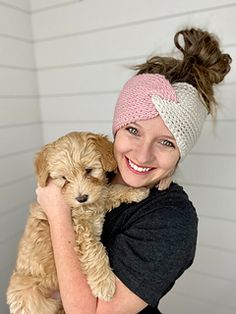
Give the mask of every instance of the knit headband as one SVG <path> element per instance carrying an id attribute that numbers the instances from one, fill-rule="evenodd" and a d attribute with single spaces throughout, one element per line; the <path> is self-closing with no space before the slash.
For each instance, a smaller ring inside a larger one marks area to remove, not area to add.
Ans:
<path id="1" fill-rule="evenodd" d="M 180 152 L 182 160 L 192 148 L 199 137 L 205 120 L 207 115 L 207 110 L 204 106 L 200 98 L 197 90 L 191 85 L 187 83 L 174 83 L 172 86 L 169 81 L 162 75 L 156 74 L 141 74 L 133 77 L 125 84 L 119 96 L 115 109 L 113 123 L 113 134 L 115 135 L 120 128 L 130 123 L 138 121 L 151 119 L 160 115 L 168 129 L 173 134 Z"/>

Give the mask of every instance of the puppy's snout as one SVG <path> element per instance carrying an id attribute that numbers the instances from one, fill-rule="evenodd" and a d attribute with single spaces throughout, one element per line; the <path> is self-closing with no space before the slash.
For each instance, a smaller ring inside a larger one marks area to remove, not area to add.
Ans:
<path id="1" fill-rule="evenodd" d="M 76 199 L 79 203 L 83 203 L 87 201 L 88 199 L 88 195 L 86 194 L 82 195 L 78 195 L 80 196 L 76 197 Z"/>

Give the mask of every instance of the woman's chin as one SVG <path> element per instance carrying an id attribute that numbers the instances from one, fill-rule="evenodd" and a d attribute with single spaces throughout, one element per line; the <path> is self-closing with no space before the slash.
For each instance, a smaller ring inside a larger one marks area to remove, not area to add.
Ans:
<path id="1" fill-rule="evenodd" d="M 140 179 L 128 177 L 129 178 L 123 178 L 125 184 L 130 186 L 134 188 L 148 187 L 153 184 L 148 180 L 143 179 L 145 178 L 141 179 L 140 177 Z"/>

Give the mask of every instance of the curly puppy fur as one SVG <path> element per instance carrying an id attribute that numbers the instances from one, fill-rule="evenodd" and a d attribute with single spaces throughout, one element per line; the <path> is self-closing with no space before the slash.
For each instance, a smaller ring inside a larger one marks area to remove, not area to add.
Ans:
<path id="1" fill-rule="evenodd" d="M 117 165 L 114 159 L 112 143 L 104 136 L 85 132 L 72 132 L 43 147 L 36 157 L 35 163 L 37 179 L 41 186 L 45 186 L 49 177 L 62 189 L 64 199 L 71 208 L 72 219 L 76 238 L 76 245 L 75 249 L 94 296 L 107 301 L 111 299 L 115 291 L 115 277 L 109 265 L 109 260 L 105 249 L 100 240 L 105 213 L 113 208 L 118 207 L 121 202 L 138 202 L 147 197 L 149 191 L 145 188 L 136 189 L 121 185 L 109 184 L 106 176 L 107 172 L 115 171 Z M 19 250 L 15 269 L 11 278 L 7 293 L 7 300 L 11 314 L 41 314 L 64 313 L 61 302 L 52 298 L 52 292 L 59 289 L 50 236 L 49 226 L 46 215 L 37 202 L 32 204 L 25 231 L 19 245 Z"/>

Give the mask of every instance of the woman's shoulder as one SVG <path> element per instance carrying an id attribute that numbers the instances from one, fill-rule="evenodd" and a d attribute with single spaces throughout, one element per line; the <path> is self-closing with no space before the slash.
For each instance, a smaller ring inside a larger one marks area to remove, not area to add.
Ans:
<path id="1" fill-rule="evenodd" d="M 152 188 L 148 197 L 137 204 L 134 202 L 130 204 L 123 203 L 119 207 L 114 209 L 106 215 L 103 233 L 111 235 L 137 228 L 141 229 L 148 228 L 159 230 L 160 228 L 168 230 L 180 230 L 180 232 L 188 232 L 193 233 L 193 231 L 197 229 L 198 218 L 197 217 L 196 211 L 192 203 L 182 187 L 176 183 L 171 183 L 170 187 L 164 191 L 160 191 L 156 188 Z"/>
<path id="2" fill-rule="evenodd" d="M 188 255 L 188 248 L 191 248 L 191 259 L 194 254 L 197 236 L 198 224 L 198 219 L 196 211 L 186 192 L 184 191 L 183 187 L 175 183 L 171 183 L 170 187 L 164 191 L 160 191 L 155 188 L 151 189 L 149 197 L 141 202 L 136 204 L 135 209 L 131 209 L 130 215 L 127 215 L 127 219 L 125 224 L 127 234 L 133 236 L 134 234 L 137 239 L 139 233 L 141 234 L 143 239 L 146 239 L 146 243 L 150 241 L 160 247 L 160 242 L 165 244 L 170 243 L 170 247 L 176 246 L 176 249 L 181 249 L 184 254 Z"/>
<path id="3" fill-rule="evenodd" d="M 195 213 L 196 213 L 195 207 L 194 206 L 192 202 L 186 192 L 185 192 L 183 187 L 176 183 L 172 182 L 169 188 L 165 190 L 161 191 L 160 192 L 157 188 L 153 188 L 150 190 L 150 194 L 146 201 L 146 203 L 144 199 L 143 205 L 148 207 L 153 208 L 153 210 L 161 209 L 165 209 L 165 211 L 169 209 L 173 214 L 173 211 L 181 212 L 183 214 L 184 212 Z"/>
<path id="4" fill-rule="evenodd" d="M 172 182 L 168 188 L 161 191 L 157 189 L 159 188 L 153 187 L 150 191 L 150 200 L 154 200 L 158 198 L 159 201 L 163 202 L 168 201 L 168 203 L 179 201 L 183 201 L 187 203 L 189 202 L 191 203 L 187 194 L 182 186 L 174 182 Z"/>
<path id="5" fill-rule="evenodd" d="M 150 221 L 150 220 L 158 226 L 167 227 L 177 227 L 181 229 L 182 226 L 187 232 L 186 224 L 191 229 L 196 229 L 198 222 L 198 218 L 196 210 L 193 204 L 184 190 L 184 188 L 176 183 L 171 183 L 170 187 L 164 191 L 160 191 L 156 188 L 151 188 L 149 197 L 137 204 L 136 203 L 137 219 L 139 215 L 139 218 L 143 221 Z"/>

